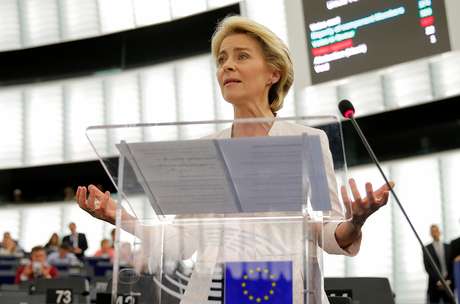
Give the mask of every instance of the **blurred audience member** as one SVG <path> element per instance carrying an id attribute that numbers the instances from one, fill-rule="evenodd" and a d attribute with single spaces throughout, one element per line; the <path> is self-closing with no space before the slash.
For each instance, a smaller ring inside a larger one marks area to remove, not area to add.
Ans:
<path id="1" fill-rule="evenodd" d="M 111 237 L 111 247 L 114 248 L 115 248 L 115 242 L 116 234 L 116 230 L 117 229 L 113 228 L 110 233 Z"/>
<path id="2" fill-rule="evenodd" d="M 46 244 L 45 246 L 45 250 L 46 250 L 48 255 L 52 254 L 50 253 L 56 252 L 59 250 L 60 244 L 60 239 L 57 233 L 53 233 L 49 240 Z"/>
<path id="3" fill-rule="evenodd" d="M 0 248 L 0 255 L 6 256 L 7 255 L 11 255 L 20 257 L 24 256 L 24 252 L 21 247 L 16 243 L 18 242 L 14 240 L 9 232 L 4 232 L 3 237 Z"/>
<path id="4" fill-rule="evenodd" d="M 64 237 L 62 241 L 62 243 L 66 243 L 67 244 L 72 248 L 72 252 L 81 260 L 83 259 L 85 251 L 86 251 L 88 247 L 87 240 L 85 234 L 77 232 L 77 227 L 75 223 L 71 222 L 69 225 L 69 229 L 71 233 L 71 234 Z"/>
<path id="5" fill-rule="evenodd" d="M 15 189 L 13 192 L 13 201 L 16 202 L 21 202 L 23 201 L 22 196 L 22 190 L 20 189 Z"/>
<path id="6" fill-rule="evenodd" d="M 133 253 L 131 248 L 131 244 L 127 242 L 124 242 L 120 244 L 120 251 L 119 258 L 119 262 L 121 266 L 132 266 L 133 264 Z"/>
<path id="7" fill-rule="evenodd" d="M 450 263 L 453 269 L 454 266 L 454 263 L 459 262 L 460 262 L 460 237 L 451 241 L 450 246 Z M 457 284 L 454 282 L 459 279 L 454 276 L 454 273 L 452 269 L 452 271 L 453 273 L 451 277 L 452 281 L 453 281 L 452 286 L 455 288 Z M 459 290 L 457 290 L 457 293 L 459 293 Z"/>
<path id="8" fill-rule="evenodd" d="M 438 226 L 434 224 L 430 226 L 430 232 L 433 242 L 426 246 L 425 247 L 432 257 L 437 266 L 446 280 L 448 284 L 451 284 L 451 272 L 452 266 L 450 256 L 450 247 L 448 244 L 441 242 L 441 232 Z M 432 304 L 435 303 L 451 303 L 449 297 L 437 276 L 436 272 L 429 262 L 427 255 L 423 251 L 423 257 L 425 269 L 428 274 L 428 287 L 427 291 L 428 303 Z"/>
<path id="9" fill-rule="evenodd" d="M 11 239 L 12 239 L 10 232 L 7 231 L 3 233 L 3 237 L 1 242 L 0 244 L 0 248 L 5 248 L 7 245 L 8 241 L 6 240 Z"/>
<path id="10" fill-rule="evenodd" d="M 73 201 L 75 198 L 75 192 L 73 188 L 71 187 L 65 187 L 64 190 L 64 201 Z"/>
<path id="11" fill-rule="evenodd" d="M 114 250 L 111 246 L 110 241 L 107 239 L 103 239 L 100 244 L 101 247 L 95 252 L 94 256 L 97 257 L 104 257 L 109 258 L 112 260 L 113 260 L 114 254 Z"/>
<path id="12" fill-rule="evenodd" d="M 40 246 L 32 247 L 29 264 L 23 265 L 19 267 L 16 272 L 15 283 L 19 283 L 25 281 L 29 281 L 38 278 L 54 278 L 58 277 L 58 270 L 53 266 L 47 265 L 47 256 L 44 247 Z"/>
<path id="13" fill-rule="evenodd" d="M 80 261 L 79 260 L 75 255 L 75 254 L 71 252 L 72 248 L 66 243 L 62 243 L 59 247 L 59 250 L 50 254 L 47 259 L 48 263 L 49 264 L 54 266 L 67 265 L 71 266 L 80 265 Z"/>
<path id="14" fill-rule="evenodd" d="M 454 261 L 460 261 L 460 237 L 451 241 L 450 245 L 451 253 L 451 260 Z"/>

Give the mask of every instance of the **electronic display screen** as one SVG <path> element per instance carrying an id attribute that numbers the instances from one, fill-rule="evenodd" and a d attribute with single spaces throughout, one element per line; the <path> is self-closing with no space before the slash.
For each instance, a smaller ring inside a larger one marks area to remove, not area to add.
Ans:
<path id="1" fill-rule="evenodd" d="M 303 6 L 307 38 L 312 84 L 328 81 L 436 54 L 449 51 L 450 47 L 447 25 L 444 0 L 303 0 Z"/>

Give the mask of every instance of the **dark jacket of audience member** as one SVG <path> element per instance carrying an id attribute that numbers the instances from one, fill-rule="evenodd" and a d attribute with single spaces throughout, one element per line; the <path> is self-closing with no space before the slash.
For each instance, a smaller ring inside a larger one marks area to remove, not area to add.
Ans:
<path id="1" fill-rule="evenodd" d="M 450 261 L 452 269 L 452 275 L 453 285 L 455 288 L 455 279 L 456 279 L 453 274 L 453 269 L 456 258 L 458 258 L 459 261 L 460 259 L 460 238 L 458 238 L 453 240 L 452 240 L 450 244 Z M 459 279 L 460 279 L 460 278 L 456 278 Z"/>
<path id="2" fill-rule="evenodd" d="M 72 248 L 72 252 L 81 260 L 83 259 L 85 252 L 88 248 L 87 240 L 85 234 L 81 233 L 77 233 L 76 228 L 76 224 L 74 223 L 70 223 L 69 226 L 70 231 L 71 229 L 71 234 L 64 237 L 62 241 L 62 243 L 66 243 L 67 244 Z"/>
<path id="3" fill-rule="evenodd" d="M 452 279 L 452 263 L 450 246 L 448 244 L 441 242 L 440 237 L 441 233 L 439 227 L 436 225 L 432 225 L 430 229 L 431 235 L 434 241 L 425 247 L 432 257 L 436 265 L 443 275 L 444 279 L 449 283 L 451 288 L 453 288 Z M 428 303 L 440 303 L 441 299 L 446 303 L 451 303 L 448 295 L 442 286 L 434 268 L 431 264 L 427 255 L 423 252 L 423 258 L 425 269 L 428 275 L 428 287 L 427 289 Z M 442 252 L 442 256 L 438 255 Z"/>

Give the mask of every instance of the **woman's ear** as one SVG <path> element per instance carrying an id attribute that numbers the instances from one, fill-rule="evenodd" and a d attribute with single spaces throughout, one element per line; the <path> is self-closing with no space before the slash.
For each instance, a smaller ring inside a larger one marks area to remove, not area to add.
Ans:
<path id="1" fill-rule="evenodd" d="M 271 78 L 271 84 L 275 84 L 276 83 L 280 80 L 281 74 L 279 70 L 273 70 Z"/>

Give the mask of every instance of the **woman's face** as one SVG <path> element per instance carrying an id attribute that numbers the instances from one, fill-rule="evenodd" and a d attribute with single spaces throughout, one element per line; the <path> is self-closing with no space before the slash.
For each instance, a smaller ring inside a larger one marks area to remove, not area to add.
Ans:
<path id="1" fill-rule="evenodd" d="M 271 68 L 266 61 L 261 47 L 255 39 L 245 34 L 235 34 L 225 37 L 220 46 L 219 52 L 217 56 L 217 77 L 222 94 L 225 100 L 236 106 L 249 102 L 268 102 L 268 91 L 271 85 L 279 80 L 279 72 Z"/>

